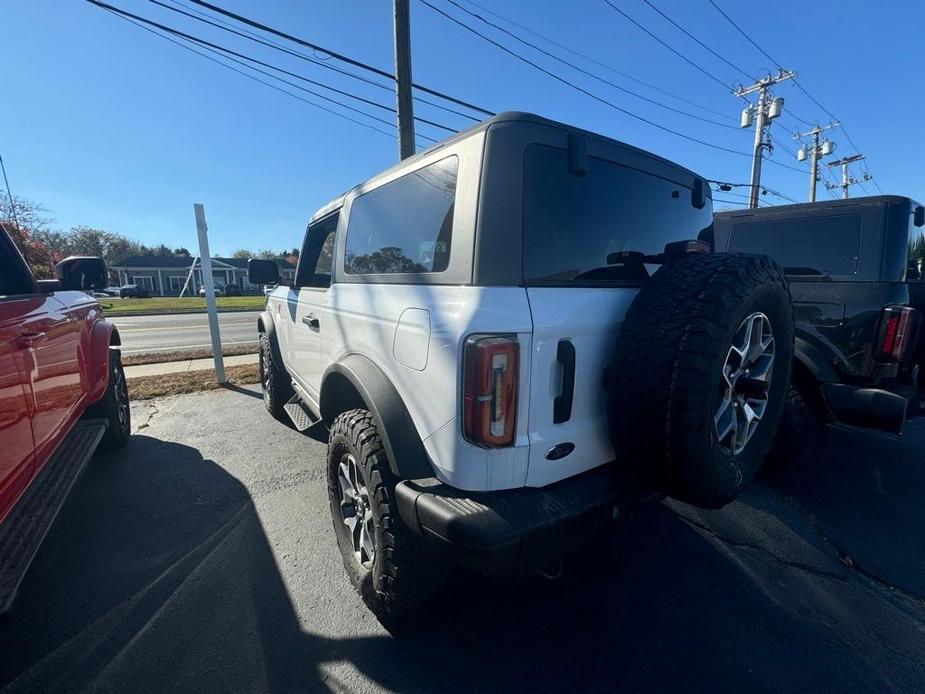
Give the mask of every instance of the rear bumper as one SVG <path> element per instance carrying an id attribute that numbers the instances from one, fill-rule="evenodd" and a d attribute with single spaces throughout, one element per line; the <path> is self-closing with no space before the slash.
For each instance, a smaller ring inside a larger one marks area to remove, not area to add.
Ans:
<path id="1" fill-rule="evenodd" d="M 906 419 L 919 409 L 920 397 L 917 390 L 913 385 L 894 387 L 889 389 L 862 387 L 837 383 L 823 383 L 822 392 L 829 409 L 838 421 L 851 425 L 873 428 L 897 434 L 901 433 Z"/>
<path id="2" fill-rule="evenodd" d="M 615 507 L 622 511 L 640 497 L 631 481 L 618 474 L 614 465 L 607 465 L 544 488 L 528 488 L 485 493 L 464 492 L 445 485 L 434 479 L 403 481 L 396 486 L 396 497 L 399 513 L 404 523 L 433 547 L 448 554 L 454 561 L 495 577 L 514 577 L 526 574 L 554 562 L 592 539 L 612 523 Z"/>

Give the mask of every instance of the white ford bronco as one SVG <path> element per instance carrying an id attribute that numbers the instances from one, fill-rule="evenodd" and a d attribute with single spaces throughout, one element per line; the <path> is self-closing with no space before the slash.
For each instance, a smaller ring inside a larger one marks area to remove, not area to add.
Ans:
<path id="1" fill-rule="evenodd" d="M 463 565 L 493 576 L 517 576 L 546 566 L 603 532 L 632 496 L 662 494 L 711 508 L 728 503 L 747 484 L 769 451 L 788 388 L 793 350 L 793 309 L 782 270 L 763 255 L 713 254 L 704 239 L 712 223 L 710 188 L 704 179 L 658 156 L 598 135 L 527 114 L 506 112 L 440 143 L 334 199 L 310 219 L 293 286 L 276 288 L 259 320 L 261 378 L 265 403 L 270 413 L 304 431 L 321 421 L 328 431 L 327 477 L 331 512 L 346 571 L 368 606 L 385 620 L 430 596 L 453 565 Z M 273 261 L 251 260 L 250 282 L 274 284 L 278 270 Z"/>

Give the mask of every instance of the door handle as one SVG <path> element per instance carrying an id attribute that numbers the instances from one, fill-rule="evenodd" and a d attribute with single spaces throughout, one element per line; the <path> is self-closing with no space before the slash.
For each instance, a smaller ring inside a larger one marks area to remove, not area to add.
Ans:
<path id="1" fill-rule="evenodd" d="M 34 331 L 32 332 L 26 332 L 19 336 L 17 342 L 21 348 L 30 348 L 34 347 L 44 339 L 47 333 Z"/>
<path id="2" fill-rule="evenodd" d="M 306 316 L 303 316 L 301 320 L 306 325 L 312 330 L 316 332 L 320 331 L 320 321 L 315 314 L 311 313 Z"/>
<path id="3" fill-rule="evenodd" d="M 572 342 L 568 340 L 560 340 L 557 347 L 557 362 L 562 365 L 562 393 L 554 398 L 554 423 L 562 423 L 570 420 L 574 393 L 576 360 L 575 355 L 575 348 Z"/>

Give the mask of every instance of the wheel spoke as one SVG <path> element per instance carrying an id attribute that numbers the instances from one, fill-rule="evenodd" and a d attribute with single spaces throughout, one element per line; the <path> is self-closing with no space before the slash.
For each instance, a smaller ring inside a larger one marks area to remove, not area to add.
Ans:
<path id="1" fill-rule="evenodd" d="M 736 426 L 736 419 L 734 410 L 731 400 L 726 399 L 721 402 L 720 407 L 715 415 L 715 424 L 716 434 L 718 442 L 724 441 L 729 434 L 734 433 Z"/>

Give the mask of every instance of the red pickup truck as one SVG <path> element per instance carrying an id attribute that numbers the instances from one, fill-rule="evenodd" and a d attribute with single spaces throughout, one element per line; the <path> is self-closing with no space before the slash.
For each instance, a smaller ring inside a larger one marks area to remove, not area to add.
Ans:
<path id="1" fill-rule="evenodd" d="M 126 385 L 120 358 L 118 331 L 104 319 L 99 303 L 86 292 L 106 286 L 106 267 L 101 258 L 78 257 L 65 259 L 56 267 L 58 279 L 37 281 L 7 232 L 0 224 L 0 613 L 8 609 L 33 556 L 82 468 L 99 446 L 114 448 L 126 444 L 130 433 L 130 415 Z"/>

